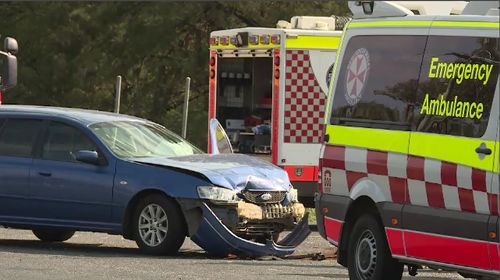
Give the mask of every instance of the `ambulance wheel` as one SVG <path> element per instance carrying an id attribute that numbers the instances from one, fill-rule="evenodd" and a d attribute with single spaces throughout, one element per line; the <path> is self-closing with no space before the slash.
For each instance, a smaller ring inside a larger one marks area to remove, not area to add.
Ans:
<path id="1" fill-rule="evenodd" d="M 373 215 L 365 214 L 358 218 L 354 225 L 348 247 L 348 264 L 349 278 L 357 280 L 386 280 L 401 279 L 403 270 L 403 264 L 392 258 L 389 249 L 382 226 Z"/>
<path id="2" fill-rule="evenodd" d="M 171 199 L 163 196 L 154 194 L 146 197 L 140 201 L 136 208 L 134 219 L 135 241 L 142 252 L 151 255 L 171 255 L 176 254 L 183 243 L 186 236 L 182 213 L 178 205 Z"/>

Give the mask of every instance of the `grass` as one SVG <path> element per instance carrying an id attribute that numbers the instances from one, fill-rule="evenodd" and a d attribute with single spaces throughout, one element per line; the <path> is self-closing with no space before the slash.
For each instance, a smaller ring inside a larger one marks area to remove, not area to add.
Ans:
<path id="1" fill-rule="evenodd" d="M 309 218 L 308 216 L 309 224 L 314 224 L 318 223 L 316 221 L 316 216 L 315 209 L 313 208 L 306 208 L 306 213 L 309 213 Z"/>

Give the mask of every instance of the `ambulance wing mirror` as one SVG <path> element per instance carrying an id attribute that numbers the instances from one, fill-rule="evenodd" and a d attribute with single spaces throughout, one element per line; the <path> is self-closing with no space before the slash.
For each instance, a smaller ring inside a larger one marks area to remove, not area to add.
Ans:
<path id="1" fill-rule="evenodd" d="M 17 83 L 17 58 L 13 54 L 17 53 L 18 49 L 18 43 L 14 38 L 6 37 L 4 41 L 4 51 L 0 51 L 2 70 L 1 68 L 0 84 L 0 88 L 4 90 L 10 88 L 14 87 Z"/>
<path id="2" fill-rule="evenodd" d="M 16 56 L 6 53 L 0 52 L 2 56 L 2 60 L 3 67 L 2 72 L 0 78 L 1 78 L 0 85 L 1 89 L 5 90 L 14 87 L 17 83 L 17 60 Z"/>
<path id="3" fill-rule="evenodd" d="M 209 126 L 209 136 L 211 148 L 211 154 L 216 154 L 223 153 L 221 154 L 233 153 L 232 146 L 228 137 L 225 131 L 216 118 L 211 118 Z"/>
<path id="4" fill-rule="evenodd" d="M 18 44 L 16 39 L 10 37 L 6 37 L 4 41 L 4 50 L 9 53 L 13 54 L 17 54 L 18 50 Z"/>

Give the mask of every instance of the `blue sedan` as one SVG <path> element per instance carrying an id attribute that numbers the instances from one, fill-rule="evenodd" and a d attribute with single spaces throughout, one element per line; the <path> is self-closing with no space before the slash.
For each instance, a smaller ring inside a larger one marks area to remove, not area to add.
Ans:
<path id="1" fill-rule="evenodd" d="M 95 111 L 63 108 L 3 105 L 0 109 L 0 225 L 13 228 L 30 229 L 41 241 L 60 242 L 71 238 L 75 231 L 89 231 L 122 234 L 125 238 L 135 240 L 140 249 L 148 254 L 176 254 L 187 235 L 210 254 L 223 256 L 229 253 L 252 256 L 290 254 L 309 232 L 304 207 L 297 200 L 296 190 L 292 187 L 285 172 L 271 164 L 249 156 L 234 154 L 207 155 L 183 139 L 159 125 L 149 121 L 129 116 Z M 285 230 L 294 230 L 279 242 L 278 235 Z"/>

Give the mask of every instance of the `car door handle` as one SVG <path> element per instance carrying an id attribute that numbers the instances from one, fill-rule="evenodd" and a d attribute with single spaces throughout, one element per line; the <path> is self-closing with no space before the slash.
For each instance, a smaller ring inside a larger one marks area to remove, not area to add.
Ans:
<path id="1" fill-rule="evenodd" d="M 41 171 L 37 173 L 40 173 L 38 174 L 45 177 L 49 177 L 53 174 L 51 172 Z"/>
<path id="2" fill-rule="evenodd" d="M 492 150 L 488 148 L 483 144 L 482 144 L 474 150 L 477 152 L 475 153 L 487 155 L 491 155 L 492 154 Z"/>

